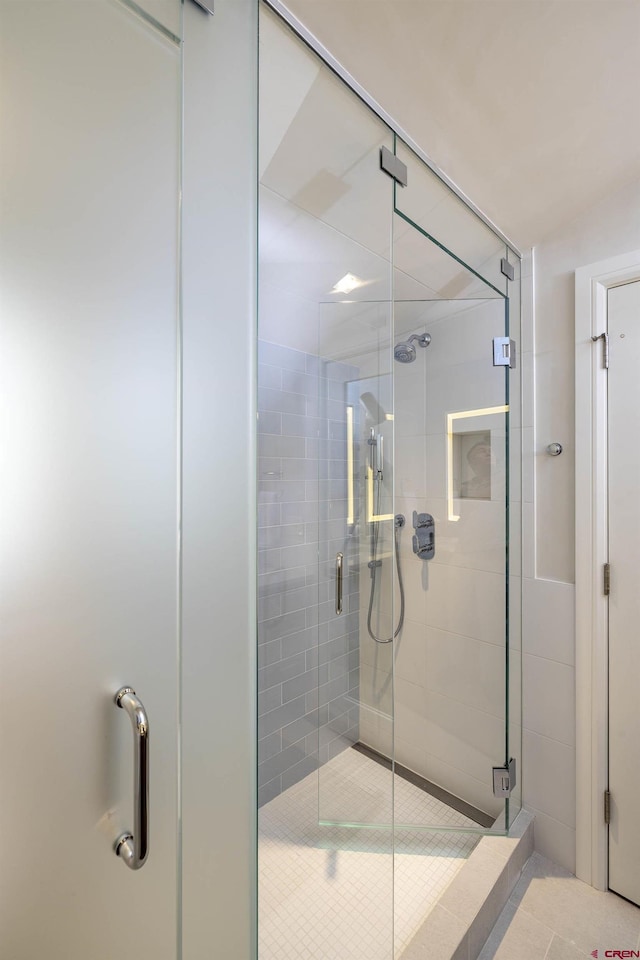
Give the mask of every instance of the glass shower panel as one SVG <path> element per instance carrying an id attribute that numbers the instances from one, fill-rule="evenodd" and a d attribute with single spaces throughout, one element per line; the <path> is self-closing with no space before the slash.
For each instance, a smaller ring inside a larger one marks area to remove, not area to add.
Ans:
<path id="1" fill-rule="evenodd" d="M 350 822 L 361 818 L 365 763 L 371 764 L 379 781 L 385 823 L 391 823 L 393 786 L 391 770 L 355 750 L 360 728 L 360 541 L 364 529 L 357 515 L 367 478 L 356 476 L 355 446 L 367 421 L 372 462 L 377 471 L 389 426 L 379 411 L 390 412 L 392 181 L 379 169 L 380 146 L 393 147 L 391 133 L 274 14 L 262 6 L 260 22 L 260 117 L 258 401 L 259 619 L 258 629 L 259 925 L 259 960 L 274 960 L 284 954 L 389 960 L 393 950 L 393 836 L 388 825 L 374 841 L 342 826 L 345 811 Z M 352 383 L 370 377 L 366 398 L 354 397 Z M 383 469 L 391 478 L 392 439 L 389 435 Z M 386 679 L 391 688 L 392 654 L 385 647 Z M 375 859 L 370 864 L 357 855 L 366 842 Z M 377 574 L 380 586 L 391 573 L 389 563 Z"/>
<path id="2" fill-rule="evenodd" d="M 326 469 L 341 478 L 332 494 L 343 497 L 340 518 L 327 526 L 320 539 L 328 545 L 326 577 L 332 577 L 336 554 L 341 552 L 345 569 L 342 607 L 329 605 L 327 629 L 319 635 L 319 657 L 322 664 L 333 648 L 348 661 L 349 683 L 340 707 L 350 720 L 340 724 L 340 738 L 335 742 L 341 755 L 319 769 L 319 815 L 322 822 L 390 827 L 393 820 L 391 763 L 393 755 L 393 640 L 398 614 L 394 593 L 395 559 L 394 542 L 403 532 L 396 526 L 393 502 L 393 375 L 391 353 L 391 314 L 389 302 L 351 301 L 323 305 L 320 315 L 321 356 L 336 354 L 349 361 L 337 397 L 336 416 L 343 408 L 346 430 L 328 447 Z"/>
<path id="3" fill-rule="evenodd" d="M 406 231 L 406 221 L 396 216 L 396 245 L 394 260 L 394 302 L 396 341 L 429 334 L 431 342 L 410 362 L 396 363 L 394 376 L 395 480 L 395 511 L 408 517 L 411 535 L 402 539 L 400 553 L 406 608 L 404 625 L 395 645 L 395 692 L 396 828 L 409 824 L 467 830 L 488 830 L 505 804 L 493 796 L 492 768 L 505 762 L 507 666 L 507 601 L 508 416 L 505 367 L 493 367 L 492 338 L 505 336 L 506 300 L 466 270 L 467 287 L 476 294 L 470 299 L 435 299 L 432 292 L 445 266 L 446 255 L 418 230 Z M 401 808 L 399 782 L 402 778 L 420 787 L 426 795 L 407 815 Z"/>
<path id="4" fill-rule="evenodd" d="M 507 293 L 507 280 L 501 271 L 501 259 L 507 256 L 507 249 L 504 242 L 458 198 L 448 186 L 442 181 L 403 143 L 397 138 L 396 154 L 408 168 L 408 182 L 406 187 L 397 186 L 395 193 L 396 212 L 408 221 L 417 225 L 450 254 L 447 268 L 436 279 L 438 297 L 448 299 L 469 298 L 475 295 L 488 296 L 487 288 L 479 293 L 475 280 L 477 275 L 503 295 Z"/>

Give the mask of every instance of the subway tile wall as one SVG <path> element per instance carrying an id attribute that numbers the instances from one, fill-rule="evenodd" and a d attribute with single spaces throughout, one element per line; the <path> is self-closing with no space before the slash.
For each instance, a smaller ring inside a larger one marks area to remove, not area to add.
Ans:
<path id="1" fill-rule="evenodd" d="M 358 368 L 261 340 L 258 347 L 258 767 L 259 804 L 267 802 L 358 740 L 359 651 L 358 624 L 359 609 L 357 545 L 347 526 L 346 383 L 358 375 Z M 338 551 L 345 555 L 344 613 L 335 616 L 335 556 Z"/>

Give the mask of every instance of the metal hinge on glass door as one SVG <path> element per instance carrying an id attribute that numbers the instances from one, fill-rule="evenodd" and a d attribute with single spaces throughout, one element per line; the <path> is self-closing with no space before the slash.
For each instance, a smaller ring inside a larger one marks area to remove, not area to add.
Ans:
<path id="1" fill-rule="evenodd" d="M 515 268 L 506 258 L 502 258 L 500 268 L 501 268 L 501 272 L 508 280 L 513 281 L 515 277 Z"/>
<path id="2" fill-rule="evenodd" d="M 402 186 L 406 186 L 408 182 L 408 170 L 406 165 L 386 147 L 382 146 L 380 152 L 380 168 Z"/>
<path id="3" fill-rule="evenodd" d="M 506 337 L 493 337 L 493 366 L 507 366 L 513 369 L 516 367 L 516 345 L 515 341 Z"/>
<path id="4" fill-rule="evenodd" d="M 516 759 L 510 758 L 508 765 L 492 768 L 493 778 L 493 793 L 496 798 L 504 797 L 508 798 L 516 785 Z"/>

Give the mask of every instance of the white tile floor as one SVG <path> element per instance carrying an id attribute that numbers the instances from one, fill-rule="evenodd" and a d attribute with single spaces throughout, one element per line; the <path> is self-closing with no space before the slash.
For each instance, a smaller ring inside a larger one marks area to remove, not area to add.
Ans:
<path id="1" fill-rule="evenodd" d="M 640 909 L 614 894 L 596 891 L 548 859 L 534 852 L 478 959 L 483 960 L 584 960 L 593 956 L 606 957 L 606 951 L 635 951 L 640 949 Z"/>
<path id="2" fill-rule="evenodd" d="M 261 808 L 259 815 L 259 960 L 389 960 L 398 957 L 478 842 L 478 835 L 428 832 L 416 829 L 395 829 L 395 855 L 389 827 L 321 825 L 320 820 L 375 824 L 389 823 L 391 806 L 391 774 L 382 765 L 349 748 L 327 764 Z M 476 827 L 471 821 L 398 776 L 394 782 L 396 824 L 436 823 L 453 827 Z"/>

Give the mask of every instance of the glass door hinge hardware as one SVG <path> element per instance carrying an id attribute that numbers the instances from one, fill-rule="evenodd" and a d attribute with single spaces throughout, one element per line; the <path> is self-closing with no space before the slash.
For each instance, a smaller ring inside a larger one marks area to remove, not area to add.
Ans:
<path id="1" fill-rule="evenodd" d="M 193 0 L 193 2 L 209 15 L 214 15 L 214 0 Z"/>
<path id="2" fill-rule="evenodd" d="M 605 596 L 609 596 L 611 589 L 611 577 L 610 564 L 605 562 L 603 569 L 603 592 Z"/>
<path id="3" fill-rule="evenodd" d="M 515 758 L 511 758 L 507 765 L 499 767 L 492 767 L 493 779 L 493 793 L 496 798 L 504 797 L 508 798 L 516 785 L 516 762 Z"/>
<path id="4" fill-rule="evenodd" d="M 398 183 L 402 186 L 406 186 L 408 182 L 408 171 L 407 166 L 386 147 L 382 146 L 380 152 L 380 165 L 381 169 L 394 179 Z"/>
<path id="5" fill-rule="evenodd" d="M 493 366 L 507 366 L 513 369 L 516 367 L 516 345 L 515 341 L 506 337 L 495 337 L 493 340 Z"/>
<path id="6" fill-rule="evenodd" d="M 611 820 L 611 794 L 609 790 L 604 790 L 604 820 L 605 824 L 610 824 Z"/>
<path id="7" fill-rule="evenodd" d="M 508 280 L 513 281 L 515 276 L 515 270 L 514 265 L 510 264 L 506 258 L 502 258 L 500 266 L 501 272 Z"/>

